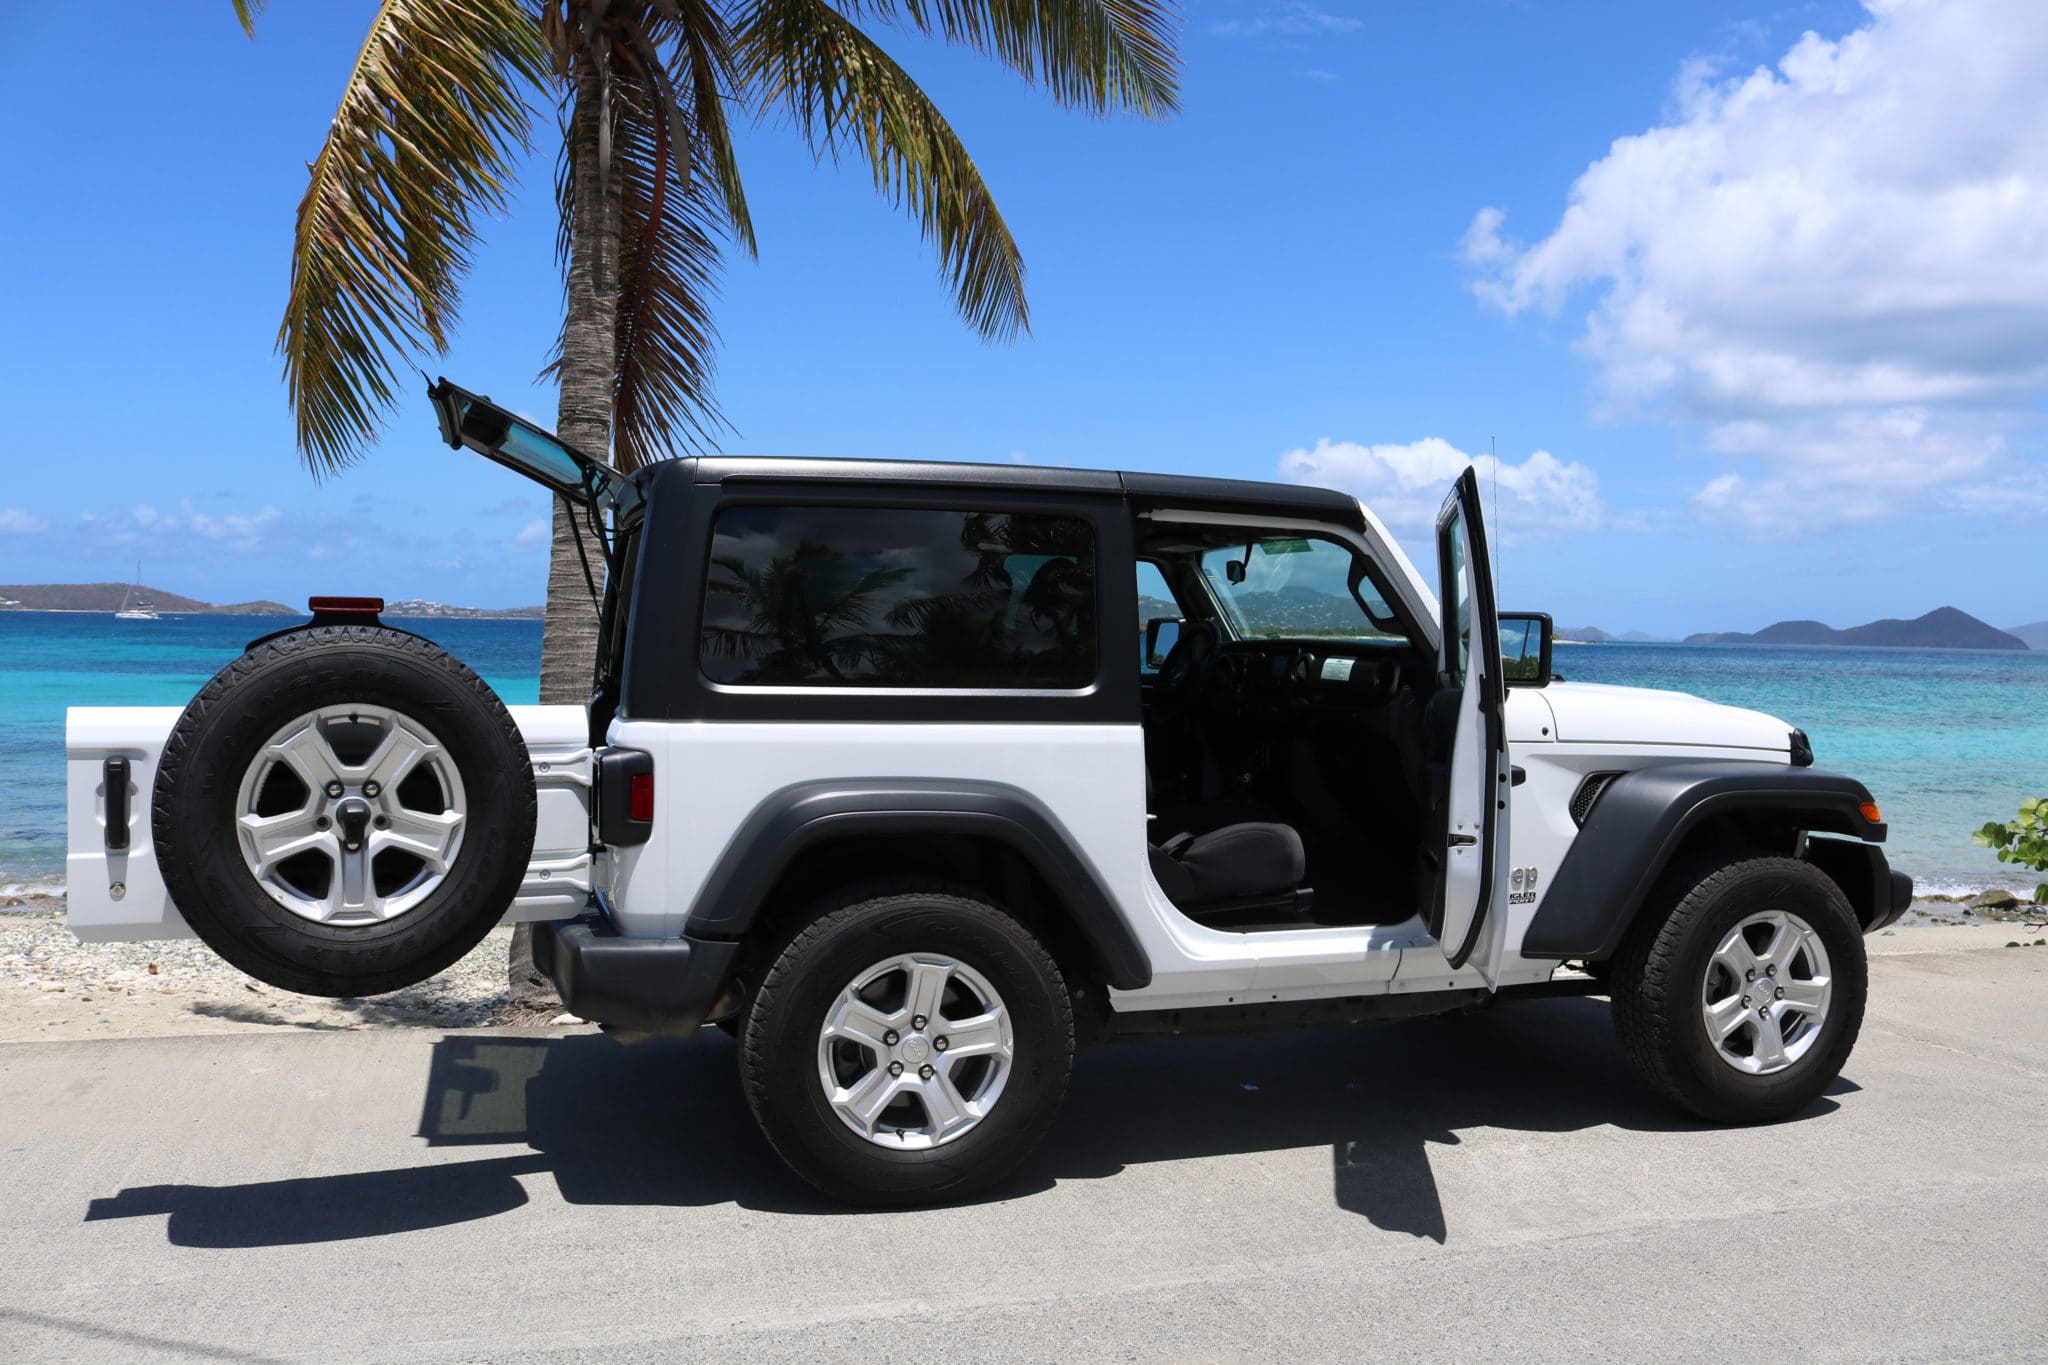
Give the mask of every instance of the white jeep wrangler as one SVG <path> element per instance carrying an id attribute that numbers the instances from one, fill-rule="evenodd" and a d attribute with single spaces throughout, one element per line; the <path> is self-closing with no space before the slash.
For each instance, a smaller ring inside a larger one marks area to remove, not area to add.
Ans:
<path id="1" fill-rule="evenodd" d="M 1473 475 L 1460 478 L 1438 520 L 1436 594 L 1368 509 L 1336 491 L 1178 476 L 935 463 L 678 458 L 625 477 L 445 380 L 431 389 L 447 440 L 531 475 L 578 508 L 607 567 L 590 705 L 506 709 L 474 673 L 423 639 L 377 623 L 375 601 L 317 598 L 311 623 L 254 642 L 184 709 L 80 708 L 69 712 L 69 919 L 84 940 L 197 935 L 235 966 L 280 988 L 341 997 L 396 989 L 449 966 L 502 920 L 540 921 L 535 954 L 573 1012 L 626 1034 L 687 1033 L 710 1021 L 737 1035 L 745 1090 L 768 1140 L 807 1181 L 843 1200 L 900 1204 L 957 1198 L 998 1180 L 1053 1122 L 1076 1045 L 1115 1038 L 1372 1020 L 1468 1008 L 1507 994 L 1607 992 L 1625 1049 L 1652 1087 L 1710 1121 L 1772 1120 L 1807 1106 L 1843 1067 L 1865 1008 L 1864 934 L 1897 918 L 1911 891 L 1878 850 L 1886 828 L 1862 784 L 1815 769 L 1805 736 L 1774 718 L 1677 694 L 1568 683 L 1552 676 L 1547 618 L 1497 615 Z"/>

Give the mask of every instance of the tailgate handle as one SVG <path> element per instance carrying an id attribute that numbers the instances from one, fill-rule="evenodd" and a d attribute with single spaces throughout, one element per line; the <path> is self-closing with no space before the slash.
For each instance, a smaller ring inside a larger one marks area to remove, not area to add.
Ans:
<path id="1" fill-rule="evenodd" d="M 106 796 L 105 846 L 110 851 L 125 851 L 130 843 L 130 800 L 129 796 L 130 760 L 122 756 L 110 756 L 103 761 L 103 774 Z"/>

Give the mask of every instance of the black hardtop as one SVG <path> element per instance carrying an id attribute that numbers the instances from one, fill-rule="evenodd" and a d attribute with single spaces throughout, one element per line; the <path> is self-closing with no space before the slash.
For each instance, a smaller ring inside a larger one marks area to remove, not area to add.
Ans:
<path id="1" fill-rule="evenodd" d="M 1353 525 L 1363 522 L 1355 498 L 1335 490 L 1285 483 L 1154 473 L 988 463 L 799 457 L 712 456 L 659 461 L 634 476 L 645 485 L 673 480 L 702 485 L 790 483 L 858 483 L 878 488 L 938 488 L 1047 494 L 1121 496 L 1145 508 L 1183 507 L 1216 510 L 1243 510 L 1256 507 Z"/>

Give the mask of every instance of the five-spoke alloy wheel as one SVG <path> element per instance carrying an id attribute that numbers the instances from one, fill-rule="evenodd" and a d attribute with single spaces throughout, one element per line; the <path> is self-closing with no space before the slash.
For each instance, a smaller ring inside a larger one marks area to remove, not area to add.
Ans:
<path id="1" fill-rule="evenodd" d="M 889 958 L 860 973 L 840 994 L 820 1028 L 818 1065 L 834 1113 L 857 1135 L 881 1145 L 910 1149 L 934 1147 L 963 1138 L 992 1110 L 1003 1092 L 1015 1050 L 1009 1017 L 999 995 L 981 974 L 942 953 L 910 954 Z"/>
<path id="2" fill-rule="evenodd" d="M 740 1060 L 749 1103 L 771 1143 L 801 1176 L 836 1200 L 902 1206 L 964 1198 L 1000 1179 L 1043 1138 L 1063 1097 L 1074 1044 L 1072 1010 L 1064 977 L 1045 945 L 1015 918 L 987 902 L 946 887 L 850 888 L 811 908 L 767 963 L 743 1013 Z"/>
<path id="3" fill-rule="evenodd" d="M 446 749 L 426 726 L 385 706 L 354 703 L 320 709 L 294 719 L 272 735 L 246 769 L 238 796 L 238 829 L 245 865 L 261 887 L 286 910 L 319 923 L 362 924 L 391 919 L 417 906 L 442 884 L 461 849 L 466 813 L 463 782 Z"/>
<path id="4" fill-rule="evenodd" d="M 1701 1004 L 1705 1025 L 1722 1060 L 1747 1075 L 1771 1075 L 1797 1064 L 1823 1032 L 1831 994 L 1827 952 L 1812 927 L 1795 914 L 1773 908 L 1749 915 L 1726 933 L 1715 948 L 1704 977 Z"/>
<path id="5" fill-rule="evenodd" d="M 1861 927 L 1841 890 L 1827 874 L 1805 860 L 1731 851 L 1700 856 L 1674 869 L 1646 902 L 1614 962 L 1611 990 L 1618 1036 L 1639 1073 L 1667 1098 L 1702 1118 L 1720 1122 L 1754 1122 L 1791 1117 L 1814 1103 L 1839 1074 L 1860 1028 L 1868 982 Z"/>
<path id="6" fill-rule="evenodd" d="M 513 902 L 531 856 L 537 800 L 530 760 L 515 721 L 486 685 L 457 660 L 424 639 L 378 626 L 313 626 L 258 641 L 207 684 L 175 723 L 156 772 L 151 808 L 151 838 L 167 890 L 192 929 L 228 962 L 273 987 L 330 997 L 376 994 L 423 981 L 473 949 Z"/>

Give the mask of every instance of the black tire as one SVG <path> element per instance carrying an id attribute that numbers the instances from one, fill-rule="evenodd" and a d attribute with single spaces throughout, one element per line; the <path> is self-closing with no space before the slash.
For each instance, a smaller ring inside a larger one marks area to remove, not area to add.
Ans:
<path id="1" fill-rule="evenodd" d="M 791 1168 L 822 1193 L 838 1201 L 869 1206 L 915 1206 L 963 1199 L 999 1181 L 1038 1145 L 1049 1128 L 1065 1093 L 1074 1045 L 1072 1009 L 1066 982 L 1045 946 L 1013 918 L 985 902 L 948 890 L 867 888 L 830 898 L 781 951 L 749 1003 L 741 1033 L 741 1068 L 747 1099 L 766 1137 Z M 819 1036 L 828 1008 L 858 975 L 891 956 L 920 951 L 945 954 L 980 973 L 1001 997 L 1012 1024 L 1015 1052 L 1008 1081 L 992 1109 L 970 1130 L 943 1145 L 912 1151 L 884 1148 L 853 1132 L 831 1109 L 819 1071 Z"/>
<path id="2" fill-rule="evenodd" d="M 341 997 L 383 993 L 421 982 L 451 965 L 475 947 L 505 913 L 529 864 L 536 823 L 536 795 L 527 751 L 516 724 L 487 685 L 459 661 L 424 639 L 383 627 L 322 625 L 260 642 L 217 674 L 181 714 L 164 748 L 153 791 L 152 822 L 157 861 L 172 899 L 190 926 L 221 958 L 268 985 L 310 995 Z M 460 775 L 468 807 L 461 842 L 442 883 L 414 907 L 374 925 L 321 924 L 291 912 L 265 892 L 243 858 L 237 830 L 237 804 L 244 775 L 270 737 L 295 719 L 324 707 L 350 704 L 382 706 L 429 728 Z"/>
<path id="3" fill-rule="evenodd" d="M 1814 866 L 1796 859 L 1732 851 L 1695 860 L 1665 876 L 1613 963 L 1612 1000 L 1619 1042 L 1642 1078 L 1671 1102 L 1701 1118 L 1718 1123 L 1754 1123 L 1785 1119 L 1811 1106 L 1841 1071 L 1859 1033 L 1867 996 L 1867 965 L 1860 926 L 1840 887 Z M 1699 1003 L 1711 957 L 1723 936 L 1750 914 L 1768 907 L 1789 911 L 1811 925 L 1827 954 L 1833 991 L 1824 1023 L 1807 1052 L 1782 1071 L 1763 1075 L 1746 1074 L 1722 1059 L 1709 1036 Z"/>

